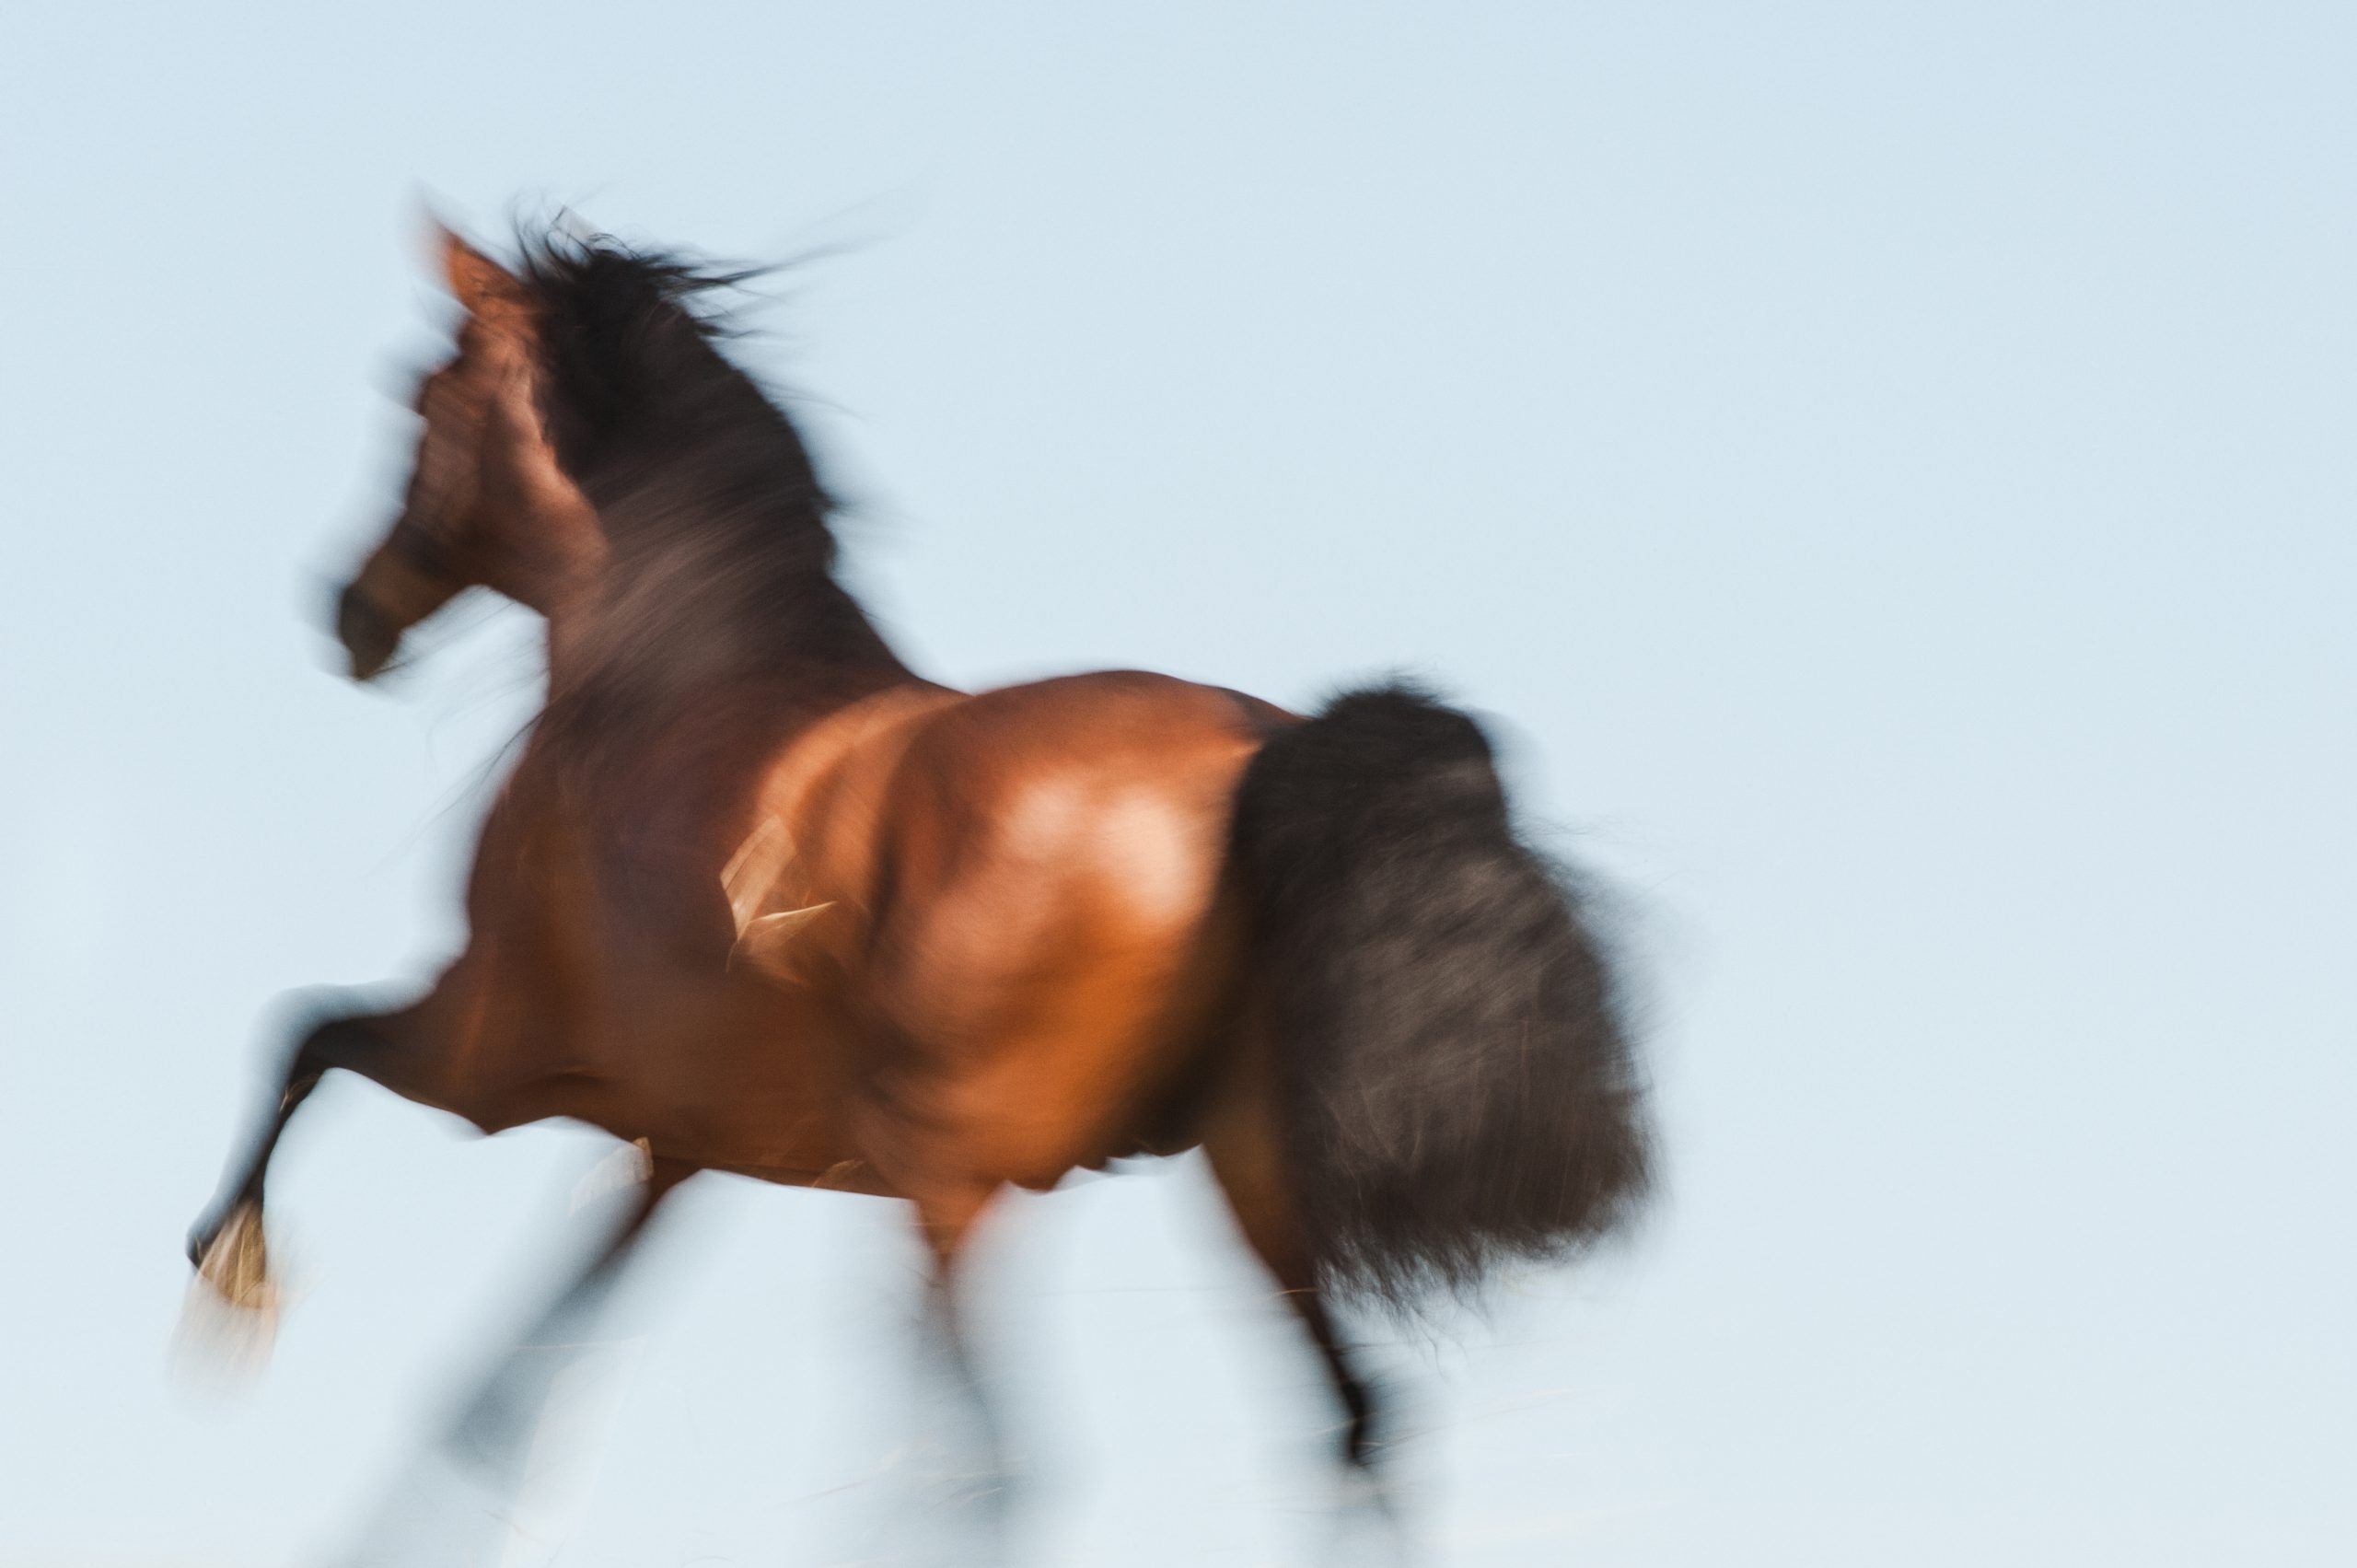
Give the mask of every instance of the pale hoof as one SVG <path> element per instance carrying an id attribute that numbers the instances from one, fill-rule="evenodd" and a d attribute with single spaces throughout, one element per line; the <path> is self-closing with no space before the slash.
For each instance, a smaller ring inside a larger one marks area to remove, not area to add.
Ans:
<path id="1" fill-rule="evenodd" d="M 203 1250 L 183 1305 L 175 1336 L 175 1359 L 191 1373 L 200 1365 L 235 1379 L 255 1374 L 267 1365 L 274 1342 L 281 1295 L 270 1273 L 260 1205 L 238 1204 Z"/>
<path id="2" fill-rule="evenodd" d="M 261 1205 L 247 1202 L 234 1208 L 224 1225 L 206 1246 L 197 1266 L 198 1278 L 232 1308 L 275 1317 L 279 1305 L 278 1288 L 270 1275 Z"/>

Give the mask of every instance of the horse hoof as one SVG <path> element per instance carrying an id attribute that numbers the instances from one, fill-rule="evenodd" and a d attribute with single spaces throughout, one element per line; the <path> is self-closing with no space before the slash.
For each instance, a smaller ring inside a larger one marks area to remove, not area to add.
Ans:
<path id="1" fill-rule="evenodd" d="M 192 1385 L 217 1392 L 235 1391 L 267 1365 L 274 1343 L 280 1292 L 269 1273 L 260 1206 L 239 1204 L 208 1236 L 202 1226 L 190 1241 L 198 1271 L 188 1290 L 174 1336 L 173 1360 L 180 1374 Z"/>
<path id="2" fill-rule="evenodd" d="M 1370 1451 L 1365 1457 L 1346 1463 L 1341 1475 L 1334 1518 L 1335 1533 L 1332 1562 L 1354 1563 L 1387 1563 L 1399 1568 L 1413 1568 L 1424 1560 L 1411 1534 L 1398 1481 L 1381 1466 L 1378 1457 Z"/>
<path id="3" fill-rule="evenodd" d="M 191 1238 L 199 1280 L 213 1290 L 225 1304 L 239 1310 L 274 1316 L 279 1304 L 278 1287 L 270 1276 L 261 1208 L 257 1202 L 238 1203 L 208 1237 L 200 1234 Z"/>

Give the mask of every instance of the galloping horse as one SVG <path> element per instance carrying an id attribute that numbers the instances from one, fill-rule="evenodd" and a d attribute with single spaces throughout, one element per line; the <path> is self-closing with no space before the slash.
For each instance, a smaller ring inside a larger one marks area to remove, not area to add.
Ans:
<path id="1" fill-rule="evenodd" d="M 699 296 L 721 279 L 606 239 L 528 237 L 512 271 L 446 232 L 444 269 L 465 314 L 453 356 L 423 382 L 416 462 L 398 519 L 342 594 L 336 627 L 357 680 L 383 671 L 406 632 L 469 586 L 485 586 L 546 618 L 548 703 L 484 824 L 467 893 L 470 945 L 411 1006 L 329 1016 L 301 1036 L 263 1131 L 190 1240 L 202 1276 L 235 1302 L 267 1295 L 262 1181 L 279 1133 L 325 1073 L 341 1068 L 490 1131 L 564 1116 L 641 1144 L 652 1162 L 635 1213 L 591 1272 L 610 1270 L 667 1191 L 699 1169 L 901 1198 L 913 1205 L 946 1309 L 960 1249 L 993 1195 L 1128 1156 L 1202 1147 L 1242 1230 L 1320 1350 L 1348 1418 L 1344 1456 L 1366 1464 L 1376 1416 L 1326 1307 L 1335 1293 L 1393 1302 L 1478 1282 L 1498 1260 L 1569 1253 L 1630 1217 L 1647 1179 L 1640 1086 L 1608 967 L 1570 880 L 1515 835 L 1483 735 L 1470 719 L 1401 684 L 1352 691 L 1306 719 L 1241 693 L 1144 672 L 1097 672 L 967 695 L 912 674 L 834 577 L 829 498 L 789 417 L 719 353 Z"/>

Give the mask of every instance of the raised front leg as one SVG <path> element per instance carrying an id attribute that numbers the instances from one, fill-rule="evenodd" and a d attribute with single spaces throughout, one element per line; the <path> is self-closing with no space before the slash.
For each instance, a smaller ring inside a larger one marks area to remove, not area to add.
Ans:
<path id="1" fill-rule="evenodd" d="M 262 1221 L 264 1186 L 271 1157 L 296 1111 L 330 1070 L 347 1070 L 412 1098 L 424 1098 L 423 1056 L 417 1043 L 422 1005 L 394 1012 L 336 1014 L 316 1022 L 296 1041 L 272 1106 L 243 1157 L 231 1165 L 218 1196 L 189 1233 L 188 1254 L 203 1280 L 233 1307 L 266 1310 L 275 1305 L 275 1287 L 269 1272 Z"/>

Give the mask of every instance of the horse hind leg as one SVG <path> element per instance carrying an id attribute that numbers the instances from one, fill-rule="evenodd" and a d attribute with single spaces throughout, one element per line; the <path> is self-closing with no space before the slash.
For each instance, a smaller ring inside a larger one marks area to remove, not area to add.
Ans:
<path id="1" fill-rule="evenodd" d="M 1413 1537 L 1387 1462 L 1385 1402 L 1378 1388 L 1356 1365 L 1304 1243 L 1288 1191 L 1279 1144 L 1261 1129 L 1251 1107 L 1232 1103 L 1222 1107 L 1203 1145 L 1242 1237 L 1278 1284 L 1281 1297 L 1317 1353 L 1341 1418 L 1335 1448 L 1343 1484 L 1332 1550 L 1334 1561 L 1417 1563 L 1426 1555 Z"/>
<path id="2" fill-rule="evenodd" d="M 1273 1277 L 1283 1299 L 1318 1355 L 1340 1413 L 1338 1455 L 1349 1475 L 1389 1514 L 1389 1490 L 1383 1478 L 1383 1402 L 1376 1387 L 1355 1365 L 1318 1278 L 1289 1191 L 1282 1150 L 1264 1097 L 1248 1093 L 1248 1077 L 1231 1087 L 1206 1131 L 1204 1151 L 1244 1239 Z"/>

